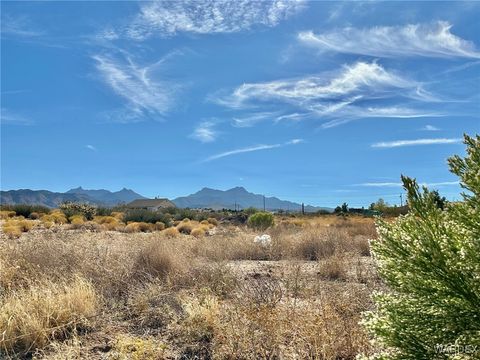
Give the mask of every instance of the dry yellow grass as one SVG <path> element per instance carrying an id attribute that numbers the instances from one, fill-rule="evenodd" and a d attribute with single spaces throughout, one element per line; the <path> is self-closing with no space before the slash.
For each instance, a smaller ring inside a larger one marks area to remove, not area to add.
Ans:
<path id="1" fill-rule="evenodd" d="M 183 221 L 176 226 L 177 230 L 181 233 L 186 234 L 190 234 L 193 229 L 195 225 L 193 221 L 191 221 L 188 219 L 184 219 Z"/>
<path id="2" fill-rule="evenodd" d="M 279 224 L 267 231 L 272 239 L 271 245 L 263 246 L 253 242 L 257 233 L 245 228 L 221 223 L 210 236 L 194 237 L 196 228 L 205 231 L 212 226 L 194 221 L 183 221 L 177 226 L 188 225 L 193 229 L 190 235 L 180 234 L 177 227 L 151 232 L 141 232 L 138 223 L 134 223 L 135 233 L 90 231 L 88 221 L 79 229 L 69 229 L 69 225 L 53 225 L 52 230 L 40 229 L 24 233 L 20 241 L 0 236 L 0 290 L 3 295 L 1 302 L 10 315 L 2 309 L 0 324 L 1 331 L 13 314 L 31 314 L 27 316 L 15 316 L 15 326 L 9 328 L 8 342 L 3 340 L 0 357 L 16 351 L 19 356 L 27 351 L 36 352 L 38 358 L 59 359 L 105 358 L 110 359 L 205 358 L 255 359 L 282 358 L 352 359 L 360 352 L 370 352 L 368 338 L 359 323 L 361 312 L 370 308 L 369 293 L 380 286 L 368 254 L 368 238 L 372 232 L 371 219 L 356 218 L 341 220 L 333 216 L 325 218 L 300 218 L 304 225 Z M 50 319 L 38 321 L 38 338 L 14 341 L 15 334 L 25 334 L 35 319 Z M 90 222 L 101 228 L 106 224 L 121 222 L 114 216 Z M 56 332 L 47 330 L 57 326 L 63 330 Z M 92 334 L 85 336 L 83 330 L 89 328 Z M 105 353 L 98 353 L 99 341 Z M 150 230 L 158 225 L 148 224 Z"/>
<path id="3" fill-rule="evenodd" d="M 0 329 L 2 329 L 2 336 L 0 340 L 0 350 L 6 354 L 12 354 L 17 353 L 24 354 L 45 346 L 53 339 L 64 339 L 76 331 L 82 330 L 91 327 L 99 305 L 99 300 L 93 287 L 87 280 L 76 278 L 69 284 L 60 284 L 49 281 L 44 281 L 21 290 L 7 293 L 0 301 Z"/>
<path id="4" fill-rule="evenodd" d="M 197 238 L 200 238 L 206 235 L 206 233 L 208 230 L 208 224 L 206 228 L 204 226 L 200 226 L 193 229 L 190 234 L 193 236 Z"/>
<path id="5" fill-rule="evenodd" d="M 124 231 L 128 233 L 143 232 L 150 232 L 154 230 L 154 225 L 152 224 L 147 223 L 143 222 L 131 222 L 126 225 Z"/>
<path id="6" fill-rule="evenodd" d="M 161 232 L 162 234 L 163 235 L 167 237 L 172 238 L 179 236 L 180 234 L 177 228 L 175 227 L 171 227 L 166 229 Z"/>
<path id="7" fill-rule="evenodd" d="M 0 219 L 7 219 L 16 216 L 16 212 L 14 211 L 5 210 L 1 210 L 0 213 Z"/>
<path id="8" fill-rule="evenodd" d="M 36 222 L 32 220 L 24 219 L 23 216 L 17 217 L 9 218 L 3 222 L 2 227 L 3 232 L 8 236 L 12 238 L 20 237 L 21 233 L 30 231 L 36 224 Z"/>
<path id="9" fill-rule="evenodd" d="M 62 212 L 58 210 L 54 210 L 48 214 L 43 215 L 40 219 L 44 224 L 65 224 L 67 223 L 67 219 L 63 212 Z"/>
<path id="10" fill-rule="evenodd" d="M 95 216 L 93 220 L 93 222 L 94 222 L 101 225 L 106 229 L 104 230 L 115 231 L 125 231 L 125 224 L 120 220 L 121 216 L 117 214 L 122 214 L 120 213 L 116 213 L 116 214 L 117 216 Z"/>

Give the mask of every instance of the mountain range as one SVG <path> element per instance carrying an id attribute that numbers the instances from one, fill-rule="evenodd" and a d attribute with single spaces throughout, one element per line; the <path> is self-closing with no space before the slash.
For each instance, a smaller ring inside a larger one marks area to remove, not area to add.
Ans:
<path id="1" fill-rule="evenodd" d="M 79 202 L 85 202 L 97 205 L 106 206 L 114 206 L 130 202 L 136 199 L 144 199 L 146 198 L 130 189 L 123 188 L 121 191 L 112 192 L 107 190 L 86 190 L 80 187 L 69 190 L 65 193 L 46 191 L 48 190 L 35 190 L 25 189 L 4 191 L 0 191 L 0 204 L 30 204 L 41 205 L 53 208 L 66 201 Z"/>
<path id="2" fill-rule="evenodd" d="M 262 195 L 249 192 L 244 187 L 235 187 L 225 191 L 208 188 L 204 188 L 197 192 L 188 196 L 183 197 L 179 197 L 173 200 L 176 206 L 182 208 L 211 208 L 216 210 L 224 208 L 229 209 L 244 209 L 250 207 L 260 209 L 264 209 L 264 200 L 266 210 L 280 210 L 301 211 L 301 204 L 283 200 L 273 197 L 265 197 Z M 321 210 L 325 210 L 330 211 L 330 208 L 318 207 L 306 205 L 305 212 L 313 212 Z"/>
<path id="3" fill-rule="evenodd" d="M 0 191 L 0 204 L 36 204 L 51 207 L 56 207 L 61 203 L 65 201 L 82 202 L 86 202 L 102 206 L 112 206 L 125 204 L 137 199 L 146 199 L 145 197 L 129 189 L 124 188 L 118 191 L 114 192 L 102 189 L 96 190 L 88 190 L 78 187 L 63 193 L 44 190 L 35 190 L 25 189 L 4 191 Z M 263 209 L 265 203 L 265 209 L 270 210 L 280 210 L 301 211 L 302 205 L 298 203 L 282 200 L 275 197 L 265 197 L 262 195 L 249 192 L 244 187 L 236 187 L 225 191 L 208 188 L 204 188 L 193 194 L 171 200 L 177 207 L 184 208 L 209 208 L 217 210 L 225 208 L 228 209 L 244 209 L 250 207 Z M 332 208 L 320 207 L 305 205 L 305 212 L 313 212 L 321 210 L 331 211 Z"/>

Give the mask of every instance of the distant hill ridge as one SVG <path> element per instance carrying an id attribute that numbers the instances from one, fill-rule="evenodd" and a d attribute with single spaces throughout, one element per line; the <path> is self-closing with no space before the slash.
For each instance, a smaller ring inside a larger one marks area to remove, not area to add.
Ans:
<path id="1" fill-rule="evenodd" d="M 243 209 L 251 207 L 263 209 L 264 203 L 264 196 L 262 195 L 249 192 L 243 187 L 235 187 L 225 191 L 208 188 L 206 187 L 195 193 L 184 197 L 179 197 L 173 200 L 177 207 L 186 208 L 210 208 L 218 210 L 223 208 L 232 209 Z M 268 210 L 278 210 L 301 211 L 301 204 L 289 201 L 281 200 L 275 197 L 265 197 L 265 208 Z M 331 211 L 331 208 L 321 207 L 306 205 L 305 212 L 313 212 L 321 210 Z"/>
<path id="2" fill-rule="evenodd" d="M 68 194 L 72 194 L 85 195 L 92 199 L 96 202 L 108 205 L 116 205 L 120 203 L 127 203 L 139 199 L 145 199 L 147 198 L 137 193 L 132 190 L 126 188 L 122 188 L 121 190 L 114 192 L 102 189 L 98 190 L 89 190 L 83 189 L 80 185 L 80 187 L 72 189 L 66 192 Z"/>
<path id="3" fill-rule="evenodd" d="M 53 192 L 45 190 L 36 190 L 24 189 L 4 191 L 0 191 L 0 204 L 30 204 L 41 205 L 53 208 L 66 201 L 79 202 L 85 202 L 97 205 L 106 206 L 113 206 L 130 202 L 137 199 L 146 199 L 145 197 L 129 189 L 124 188 L 119 191 L 113 192 L 104 189 L 96 190 L 87 190 L 80 187 L 69 190 L 65 193 L 57 192 Z"/>
<path id="4" fill-rule="evenodd" d="M 115 192 L 103 189 L 90 190 L 84 189 L 80 186 L 63 193 L 44 190 L 36 190 L 24 189 L 4 191 L 0 191 L 0 204 L 36 204 L 51 207 L 56 207 L 61 203 L 66 201 L 85 202 L 103 206 L 113 206 L 121 204 L 125 204 L 135 200 L 147 198 L 130 189 L 124 188 Z M 184 208 L 209 208 L 217 210 L 222 209 L 244 209 L 250 207 L 254 207 L 259 209 L 263 209 L 264 201 L 263 195 L 251 193 L 242 187 L 236 187 L 226 190 L 218 190 L 205 187 L 196 193 L 171 200 L 177 207 Z M 281 200 L 275 197 L 265 197 L 265 208 L 268 210 L 278 210 L 301 211 L 301 204 L 289 201 Z M 313 212 L 321 210 L 332 211 L 332 208 L 305 205 L 305 212 Z"/>

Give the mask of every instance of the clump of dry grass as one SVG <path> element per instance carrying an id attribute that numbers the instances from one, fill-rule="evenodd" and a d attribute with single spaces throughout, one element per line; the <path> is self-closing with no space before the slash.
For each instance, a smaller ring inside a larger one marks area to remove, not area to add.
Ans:
<path id="1" fill-rule="evenodd" d="M 43 224 L 47 226 L 45 227 L 50 227 L 54 224 L 65 224 L 67 223 L 67 219 L 64 213 L 59 210 L 54 210 L 47 214 L 43 215 L 40 219 Z"/>
<path id="2" fill-rule="evenodd" d="M 369 349 L 368 337 L 359 324 L 361 313 L 368 305 L 357 301 L 358 294 L 354 292 L 343 292 L 328 288 L 320 295 L 321 301 L 291 301 L 278 303 L 274 307 L 241 297 L 240 301 L 220 302 L 216 297 L 201 295 L 189 301 L 187 311 L 188 317 L 181 325 L 182 335 L 187 346 L 185 353 L 201 358 L 206 354 L 212 358 L 268 359 L 278 358 L 352 359 L 360 352 L 368 353 Z"/>
<path id="3" fill-rule="evenodd" d="M 76 278 L 70 283 L 57 284 L 47 280 L 34 285 L 26 289 L 11 292 L 1 298 L 0 327 L 2 334 L 0 341 L 0 350 L 6 354 L 19 353 L 28 353 L 38 348 L 42 348 L 48 345 L 49 341 L 53 339 L 63 339 L 75 332 L 89 328 L 93 323 L 100 301 L 92 285 L 87 280 Z"/>
<path id="4" fill-rule="evenodd" d="M 93 220 L 93 222 L 94 222 L 103 226 L 106 230 L 115 231 L 119 231 L 124 230 L 125 225 L 121 222 L 120 217 L 121 216 L 95 216 Z M 131 230 L 131 228 L 132 228 L 136 226 L 132 226 L 127 232 Z M 122 213 L 118 213 L 116 214 L 120 214 Z"/>
<path id="5" fill-rule="evenodd" d="M 187 235 L 191 233 L 194 227 L 194 226 L 190 220 L 186 219 L 183 220 L 183 221 L 176 226 L 178 231 L 181 233 L 186 234 L 188 234 Z"/>
<path id="6" fill-rule="evenodd" d="M 6 219 L 11 218 L 16 216 L 16 212 L 15 211 L 7 210 L 1 210 L 0 213 L 0 219 Z"/>
<path id="7" fill-rule="evenodd" d="M 143 232 L 151 232 L 153 229 L 153 224 L 146 223 L 144 222 L 131 222 L 126 225 L 124 231 L 128 233 Z"/>
<path id="8" fill-rule="evenodd" d="M 172 238 L 179 236 L 180 234 L 177 228 L 175 227 L 171 227 L 162 231 L 161 234 L 167 237 Z"/>
<path id="9" fill-rule="evenodd" d="M 202 227 L 197 227 L 192 230 L 190 234 L 195 237 L 199 238 L 205 236 L 206 234 L 206 232 L 204 228 Z"/>
<path id="10" fill-rule="evenodd" d="M 318 274 L 321 278 L 326 280 L 343 281 L 347 281 L 347 265 L 345 260 L 343 256 L 336 255 L 325 259 L 320 262 L 319 267 Z"/>
<path id="11" fill-rule="evenodd" d="M 162 241 L 152 241 L 140 250 L 135 260 L 133 267 L 133 274 L 138 277 L 145 278 L 165 278 L 184 274 L 188 269 L 186 259 L 182 258 L 182 255 L 171 246 L 169 246 Z"/>
<path id="12" fill-rule="evenodd" d="M 208 223 L 209 223 L 215 226 L 218 226 L 219 224 L 218 220 L 215 218 L 211 217 L 207 219 Z"/>
<path id="13" fill-rule="evenodd" d="M 166 227 L 165 223 L 159 221 L 157 222 L 153 225 L 154 230 L 159 231 L 161 231 L 165 229 Z"/>
<path id="14" fill-rule="evenodd" d="M 207 291 L 206 293 L 184 299 L 183 304 L 184 310 L 186 314 L 185 319 L 181 322 L 177 331 L 178 337 L 188 344 L 182 355 L 183 358 L 212 358 L 211 343 L 214 339 L 216 330 L 219 325 L 219 319 L 220 305 L 218 299 Z"/>
<path id="15" fill-rule="evenodd" d="M 29 216 L 30 219 L 35 220 L 40 219 L 40 218 L 42 215 L 42 213 L 34 212 L 32 212 Z"/>
<path id="16" fill-rule="evenodd" d="M 69 218 L 70 225 L 70 229 L 81 229 L 82 227 L 85 223 L 85 217 L 82 215 L 74 215 Z"/>
<path id="17" fill-rule="evenodd" d="M 20 237 L 21 233 L 29 231 L 35 226 L 36 222 L 31 220 L 25 219 L 21 216 L 19 217 L 9 218 L 3 222 L 2 228 L 3 232 L 10 238 L 15 238 Z"/>
<path id="18" fill-rule="evenodd" d="M 116 338 L 108 358 L 114 360 L 122 360 L 126 359 L 133 360 L 152 360 L 163 359 L 166 348 L 166 345 L 151 337 L 145 338 L 123 334 Z"/>
<path id="19" fill-rule="evenodd" d="M 139 329 L 159 329 L 166 328 L 169 324 L 178 320 L 183 317 L 183 309 L 177 295 L 168 289 L 160 281 L 152 281 L 154 282 L 139 285 L 130 291 L 127 302 L 127 309 L 128 318 L 133 322 L 135 327 Z"/>
<path id="20" fill-rule="evenodd" d="M 338 249 L 345 243 L 346 239 L 344 233 L 330 231 L 327 229 L 319 229 L 311 228 L 303 232 L 298 240 L 295 251 L 297 255 L 306 260 L 317 260 L 333 256 Z"/>

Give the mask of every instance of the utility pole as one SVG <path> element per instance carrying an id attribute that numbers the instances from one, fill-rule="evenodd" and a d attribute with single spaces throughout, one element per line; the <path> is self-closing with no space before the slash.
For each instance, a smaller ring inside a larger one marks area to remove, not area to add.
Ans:
<path id="1" fill-rule="evenodd" d="M 266 211 L 265 196 L 264 194 L 263 196 L 263 211 L 265 212 Z"/>
<path id="2" fill-rule="evenodd" d="M 403 208 L 403 194 L 400 194 L 401 205 Z"/>
<path id="3" fill-rule="evenodd" d="M 305 215 L 305 211 L 304 204 L 302 201 L 302 215 Z"/>

